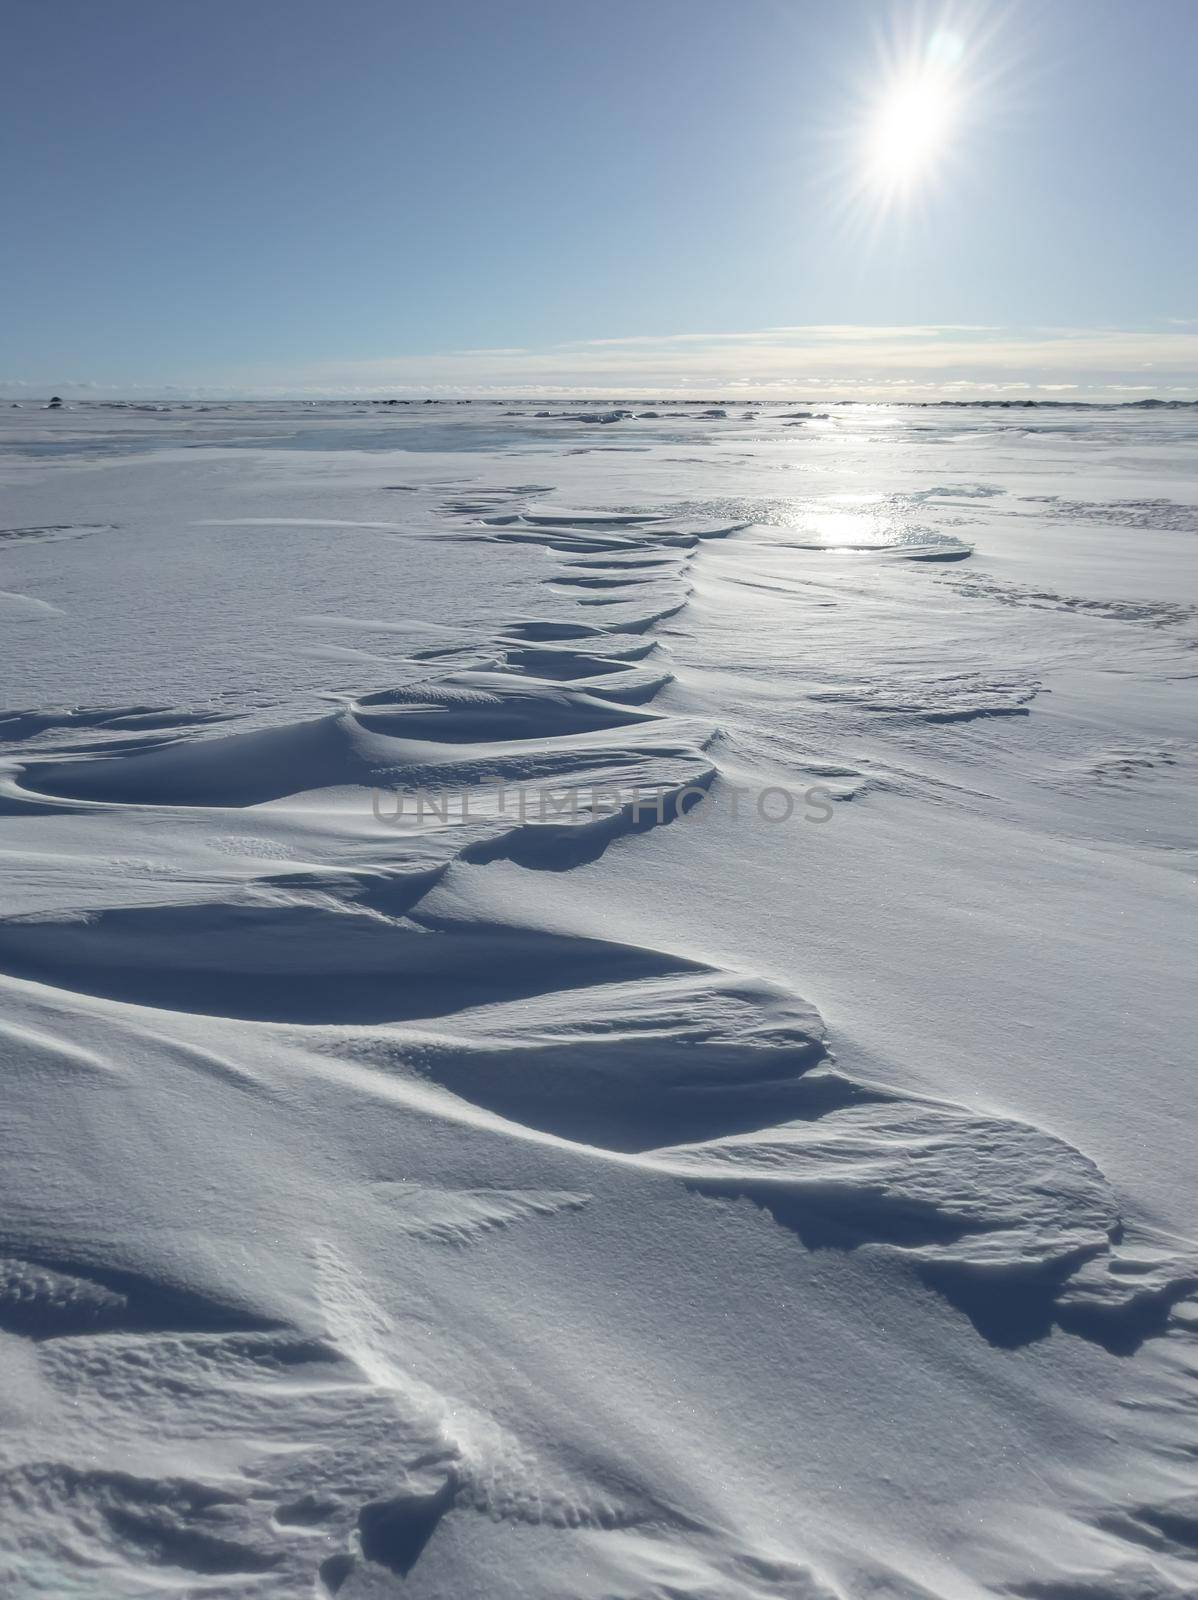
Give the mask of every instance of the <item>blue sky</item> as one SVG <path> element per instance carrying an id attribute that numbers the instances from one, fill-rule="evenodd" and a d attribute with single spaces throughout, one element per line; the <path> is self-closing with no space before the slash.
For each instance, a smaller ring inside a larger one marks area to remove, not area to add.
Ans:
<path id="1" fill-rule="evenodd" d="M 7 331 L 0 335 L 0 391 L 94 385 L 102 392 L 374 393 L 547 391 L 886 394 L 1198 395 L 1197 6 L 1193 0 L 1054 0 L 1041 4 L 927 6 L 854 0 L 298 0 L 10 0 L 3 13 L 4 237 L 0 252 Z M 897 199 L 869 180 L 865 154 L 876 103 L 936 36 L 955 40 L 954 112 L 927 167 Z"/>

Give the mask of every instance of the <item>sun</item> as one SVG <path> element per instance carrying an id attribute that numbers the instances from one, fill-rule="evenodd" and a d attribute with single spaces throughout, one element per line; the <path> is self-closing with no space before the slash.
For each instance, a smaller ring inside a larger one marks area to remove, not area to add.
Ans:
<path id="1" fill-rule="evenodd" d="M 951 226 L 985 180 L 987 160 L 998 132 L 1009 125 L 1021 93 L 1016 75 L 1023 72 L 1029 46 L 1007 34 L 1007 12 L 981 18 L 964 10 L 964 0 L 911 0 L 907 9 L 888 18 L 874 35 L 867 60 L 852 62 L 847 51 L 839 94 L 830 98 L 830 117 L 823 131 L 827 155 L 823 175 L 831 213 L 858 247 L 863 268 L 880 248 L 911 243 L 931 229 Z M 934 22 L 928 11 L 940 11 Z"/>
<path id="2" fill-rule="evenodd" d="M 957 71 L 962 52 L 961 41 L 954 34 L 935 33 L 919 58 L 893 70 L 873 101 L 866 119 L 863 160 L 867 181 L 891 193 L 908 191 L 932 179 L 950 151 L 954 130 L 961 112 L 961 88 Z"/>
<path id="3" fill-rule="evenodd" d="M 906 184 L 931 169 L 942 154 L 954 119 L 954 95 L 943 75 L 924 72 L 908 81 L 895 84 L 886 94 L 877 108 L 869 136 L 868 162 L 873 174 L 884 182 Z"/>

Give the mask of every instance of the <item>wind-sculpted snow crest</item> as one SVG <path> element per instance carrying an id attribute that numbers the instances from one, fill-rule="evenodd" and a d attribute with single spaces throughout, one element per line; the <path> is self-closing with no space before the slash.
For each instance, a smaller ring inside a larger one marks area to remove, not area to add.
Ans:
<path id="1" fill-rule="evenodd" d="M 701 1193 L 748 1198 L 796 1233 L 809 1249 L 888 1248 L 910 1263 L 919 1276 L 967 1315 L 979 1332 L 996 1344 L 1015 1347 L 1045 1335 L 1054 1323 L 1116 1350 L 1130 1348 L 1164 1327 L 1171 1304 L 1198 1285 L 1198 1258 L 1156 1256 L 1153 1273 L 1113 1246 L 1121 1227 L 1115 1198 L 1098 1168 L 1062 1141 L 1032 1128 L 950 1107 L 879 1097 L 876 1103 L 836 1108 L 816 1121 L 656 1152 L 667 1169 L 682 1172 Z"/>

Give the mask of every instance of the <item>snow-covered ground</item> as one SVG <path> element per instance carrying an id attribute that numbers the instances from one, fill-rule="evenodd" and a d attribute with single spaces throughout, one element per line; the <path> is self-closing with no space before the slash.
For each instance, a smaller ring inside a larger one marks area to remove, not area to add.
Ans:
<path id="1" fill-rule="evenodd" d="M 682 407 L 257 405 L 1 412 L 0 1035 L 4 1096 L 0 1307 L 0 1578 L 15 1597 L 410 1595 L 415 1600 L 1159 1600 L 1198 1593 L 1194 804 L 1198 789 L 1198 419 L 1193 411 Z"/>

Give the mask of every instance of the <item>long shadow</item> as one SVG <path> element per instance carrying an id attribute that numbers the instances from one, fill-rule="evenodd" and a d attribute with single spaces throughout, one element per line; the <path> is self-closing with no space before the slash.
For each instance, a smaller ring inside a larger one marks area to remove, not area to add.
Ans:
<path id="1" fill-rule="evenodd" d="M 500 1051 L 427 1052 L 421 1066 L 429 1078 L 463 1098 L 513 1121 L 595 1148 L 640 1153 L 770 1128 L 786 1121 L 808 1121 L 876 1097 L 835 1075 L 804 1076 L 823 1059 L 822 1045 L 797 1043 L 770 1052 L 768 1061 L 757 1061 L 753 1053 L 693 1043 L 606 1041 L 591 1039 Z"/>
<path id="2" fill-rule="evenodd" d="M 482 1005 L 605 984 L 699 970 L 695 963 L 651 949 L 499 925 L 473 924 L 464 929 L 428 918 L 400 923 L 302 903 L 281 906 L 226 904 L 112 909 L 85 923 L 0 924 L 0 972 L 84 994 L 168 1010 L 257 1021 L 315 1024 L 399 1022 L 446 1016 Z"/>

